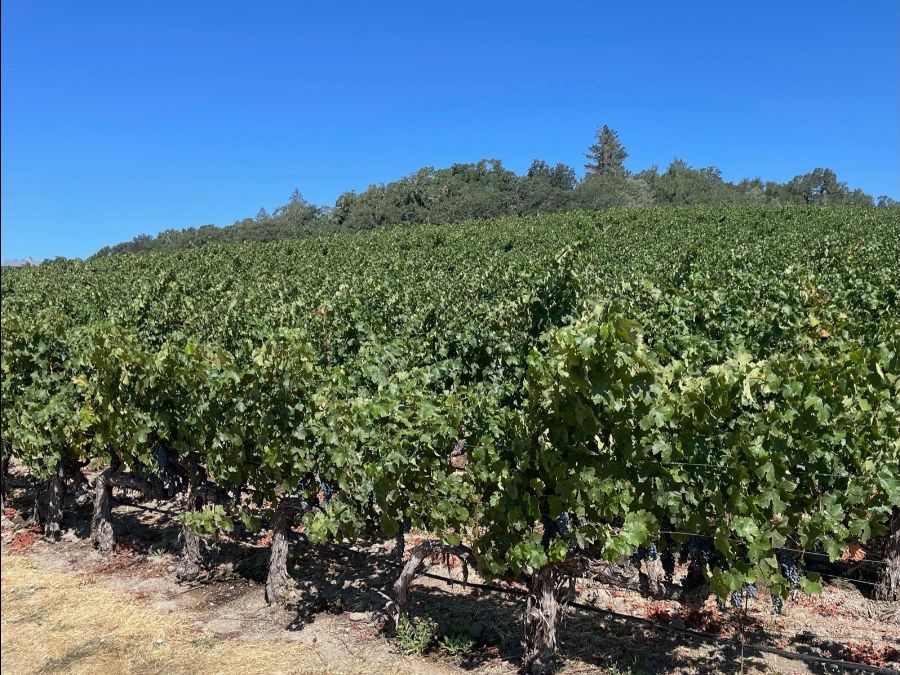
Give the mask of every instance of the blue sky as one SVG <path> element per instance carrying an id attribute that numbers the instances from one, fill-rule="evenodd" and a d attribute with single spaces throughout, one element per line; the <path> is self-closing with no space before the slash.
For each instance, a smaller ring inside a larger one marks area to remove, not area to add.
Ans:
<path id="1" fill-rule="evenodd" d="M 11 0 L 2 3 L 2 258 L 86 257 L 102 246 L 168 228 L 228 223 L 284 203 L 296 186 L 314 203 L 331 204 L 341 192 L 395 179 L 418 168 L 494 157 L 520 172 L 535 158 L 582 167 L 582 155 L 599 123 L 617 129 L 630 154 L 627 165 L 634 170 L 680 157 L 694 165 L 718 165 L 727 179 L 757 176 L 781 181 L 820 165 L 835 168 L 840 178 L 873 194 L 900 194 L 900 4 L 894 0 L 857 3 L 830 1 L 638 3 L 569 2 L 337 3 L 275 2 L 90 2 Z"/>

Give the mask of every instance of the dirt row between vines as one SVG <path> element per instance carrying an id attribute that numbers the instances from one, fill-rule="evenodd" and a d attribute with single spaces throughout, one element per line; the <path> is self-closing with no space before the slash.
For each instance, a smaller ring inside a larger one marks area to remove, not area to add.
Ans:
<path id="1" fill-rule="evenodd" d="M 391 563 L 392 542 L 354 543 L 361 555 L 330 547 L 293 546 L 291 575 L 299 584 L 292 603 L 286 608 L 268 608 L 262 596 L 268 547 L 265 532 L 249 543 L 222 539 L 212 557 L 218 564 L 204 584 L 178 584 L 174 572 L 178 547 L 177 504 L 121 500 L 113 512 L 120 548 L 107 559 L 93 551 L 88 540 L 90 507 L 67 511 L 62 542 L 50 543 L 20 525 L 28 500 L 27 490 L 19 489 L 4 520 L 2 555 L 2 669 L 4 673 L 207 673 L 516 673 L 521 649 L 521 606 L 518 597 L 478 591 L 428 578 L 418 578 L 413 588 L 413 615 L 435 620 L 438 635 L 468 634 L 475 644 L 466 654 L 452 658 L 435 649 L 425 657 L 406 656 L 386 634 L 381 608 L 398 570 Z M 712 601 L 700 609 L 686 610 L 675 603 L 650 602 L 636 594 L 585 582 L 580 585 L 581 599 L 602 608 L 658 621 L 660 629 L 577 610 L 569 611 L 561 628 L 563 673 L 690 673 L 743 672 L 814 673 L 806 664 L 744 650 L 726 642 L 708 642 L 664 630 L 664 625 L 685 626 L 729 637 L 738 635 L 737 614 L 719 612 Z M 900 618 L 882 603 L 869 602 L 855 587 L 828 586 L 822 596 L 789 602 L 787 616 L 771 617 L 767 603 L 755 602 L 746 616 L 743 631 L 748 641 L 761 641 L 794 651 L 827 652 L 832 645 L 850 642 L 875 651 L 900 647 Z M 459 567 L 446 568 L 435 559 L 433 573 L 460 578 Z"/>

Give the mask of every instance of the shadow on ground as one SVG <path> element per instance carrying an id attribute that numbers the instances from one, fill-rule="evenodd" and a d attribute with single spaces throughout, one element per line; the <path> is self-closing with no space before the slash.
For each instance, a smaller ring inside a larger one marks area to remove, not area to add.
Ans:
<path id="1" fill-rule="evenodd" d="M 756 653 L 730 641 L 713 642 L 631 621 L 569 607 L 560 626 L 560 656 L 573 668 L 606 672 L 614 667 L 620 672 L 645 673 L 671 672 L 736 673 L 750 670 L 765 671 L 768 664 Z M 324 613 L 339 615 L 350 613 L 349 620 L 372 623 L 389 630 L 389 624 L 382 613 L 399 570 L 390 545 L 375 541 L 357 541 L 355 547 L 370 549 L 368 553 L 331 546 L 311 546 L 298 534 L 292 544 L 290 573 L 297 586 L 287 614 L 293 617 L 284 627 L 295 633 Z M 522 657 L 522 598 L 419 577 L 412 587 L 412 617 L 434 621 L 437 636 L 466 636 L 476 646 L 457 662 L 464 669 L 476 671 L 500 659 L 516 666 Z M 183 506 L 178 499 L 163 503 L 141 502 L 137 496 L 117 493 L 112 514 L 116 535 L 121 548 L 146 557 L 168 553 L 177 556 L 180 551 L 181 525 L 177 515 Z M 260 543 L 258 535 L 217 539 L 208 547 L 208 572 L 202 582 L 210 595 L 228 596 L 227 585 L 238 579 L 261 583 L 267 578 L 268 547 Z M 90 536 L 91 503 L 77 505 L 67 498 L 63 524 L 69 538 L 87 540 Z M 26 481 L 16 481 L 7 504 L 27 518 L 34 506 L 33 487 Z M 749 636 L 749 641 L 772 644 L 780 636 L 759 632 Z M 795 640 L 789 648 L 808 652 L 814 641 Z M 450 570 L 436 570 L 446 576 Z"/>

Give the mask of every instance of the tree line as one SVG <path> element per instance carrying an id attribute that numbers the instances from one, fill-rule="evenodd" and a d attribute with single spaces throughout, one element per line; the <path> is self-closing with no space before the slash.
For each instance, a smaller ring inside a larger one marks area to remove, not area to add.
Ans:
<path id="1" fill-rule="evenodd" d="M 166 230 L 155 236 L 139 235 L 131 241 L 102 248 L 96 256 L 189 248 L 212 242 L 239 242 L 299 239 L 341 231 L 359 231 L 407 223 L 446 223 L 518 215 L 625 207 L 764 204 L 775 204 L 895 206 L 895 200 L 883 195 L 876 199 L 859 189 L 852 190 L 829 168 L 817 168 L 783 183 L 755 178 L 733 183 L 724 180 L 720 170 L 714 166 L 697 168 L 680 159 L 673 160 L 664 172 L 654 166 L 634 174 L 623 164 L 628 155 L 616 131 L 605 125 L 597 129 L 595 141 L 587 151 L 584 177 L 579 180 L 574 169 L 563 163 L 551 165 L 542 160 L 535 160 L 523 176 L 504 167 L 499 159 L 486 159 L 473 163 L 459 163 L 439 170 L 428 166 L 394 182 L 372 185 L 362 192 L 348 191 L 338 197 L 333 207 L 317 206 L 305 200 L 299 190 L 295 190 L 286 204 L 269 213 L 262 207 L 254 218 L 246 218 L 224 227 L 212 225 Z"/>

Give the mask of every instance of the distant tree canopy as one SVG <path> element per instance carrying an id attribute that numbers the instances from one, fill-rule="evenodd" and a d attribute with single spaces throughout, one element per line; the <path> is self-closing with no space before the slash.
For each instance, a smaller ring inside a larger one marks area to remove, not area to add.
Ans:
<path id="1" fill-rule="evenodd" d="M 269 214 L 261 208 L 256 216 L 222 227 L 210 225 L 163 231 L 155 237 L 141 235 L 130 241 L 101 249 L 96 255 L 188 248 L 212 242 L 267 241 L 304 238 L 339 231 L 356 231 L 409 223 L 446 223 L 474 219 L 583 209 L 594 210 L 616 207 L 681 206 L 704 204 L 741 204 L 874 205 L 874 198 L 858 189 L 852 190 L 829 168 L 818 168 L 783 183 L 753 178 L 734 183 L 725 181 L 717 167 L 694 168 L 681 159 L 675 159 L 662 174 L 655 166 L 633 174 L 623 165 L 628 154 L 615 131 L 605 125 L 597 129 L 595 141 L 588 149 L 585 177 L 578 181 L 574 169 L 564 164 L 551 165 L 542 160 L 535 160 L 523 176 L 505 168 L 499 160 L 489 159 L 437 169 L 428 166 L 392 183 L 372 185 L 362 192 L 349 191 L 339 196 L 332 208 L 309 204 L 296 189 L 287 203 Z M 895 207 L 898 203 L 886 196 L 878 197 L 878 207 Z"/>

